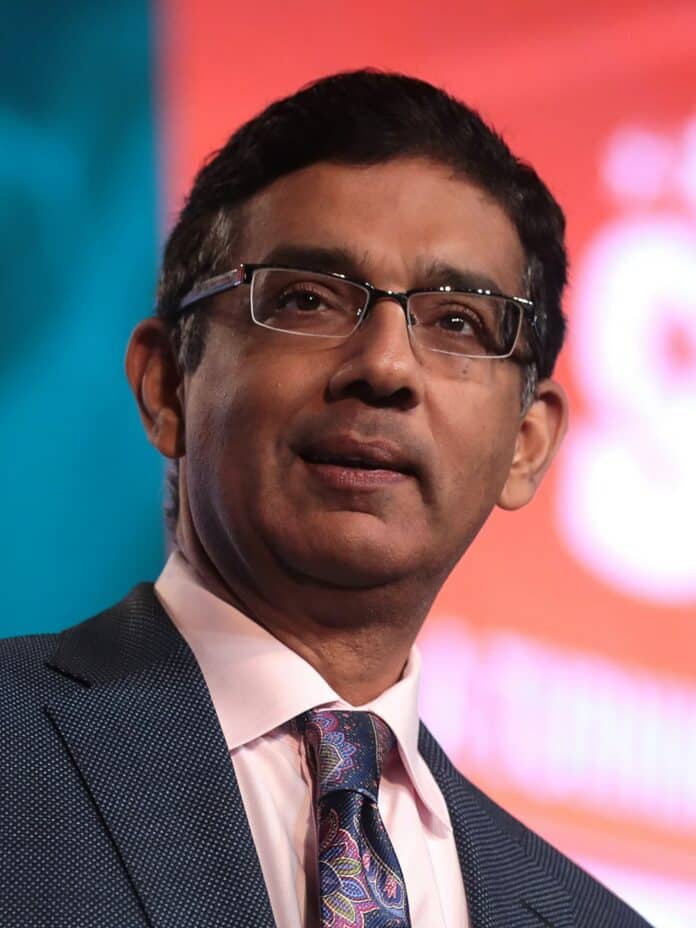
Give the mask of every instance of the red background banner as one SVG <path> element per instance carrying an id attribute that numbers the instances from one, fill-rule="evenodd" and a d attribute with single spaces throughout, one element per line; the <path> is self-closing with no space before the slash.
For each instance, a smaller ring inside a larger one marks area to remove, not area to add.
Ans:
<path id="1" fill-rule="evenodd" d="M 248 4 L 171 0 L 160 7 L 160 99 L 168 223 L 205 156 L 267 103 L 326 73 L 365 66 L 403 71 L 440 85 L 480 110 L 519 154 L 534 165 L 567 211 L 572 272 L 567 304 L 571 335 L 557 374 L 571 395 L 572 421 L 568 444 L 535 501 L 521 514 L 495 513 L 440 595 L 424 633 L 424 712 L 460 767 L 503 803 L 612 885 L 656 922 L 675 928 L 696 913 L 696 490 L 696 123 L 696 5 L 692 2 L 492 2 L 475 11 L 461 2 L 311 2 Z M 443 691 L 451 708 L 442 719 Z"/>

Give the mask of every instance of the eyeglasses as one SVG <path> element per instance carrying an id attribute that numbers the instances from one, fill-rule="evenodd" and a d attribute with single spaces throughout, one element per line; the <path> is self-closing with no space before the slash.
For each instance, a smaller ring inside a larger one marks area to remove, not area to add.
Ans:
<path id="1" fill-rule="evenodd" d="M 434 289 L 413 289 L 402 292 L 378 289 L 369 283 L 350 279 L 343 274 L 312 271 L 282 266 L 259 264 L 242 264 L 230 271 L 203 281 L 186 294 L 179 305 L 180 313 L 203 299 L 244 284 L 250 285 L 250 309 L 253 322 L 267 329 L 310 338 L 346 339 L 356 331 L 376 302 L 385 299 L 397 301 L 403 310 L 412 341 L 431 351 L 468 358 L 502 359 L 511 357 L 519 339 L 524 318 L 535 330 L 536 320 L 533 302 L 522 297 L 510 296 L 484 289 L 456 289 L 445 286 Z"/>

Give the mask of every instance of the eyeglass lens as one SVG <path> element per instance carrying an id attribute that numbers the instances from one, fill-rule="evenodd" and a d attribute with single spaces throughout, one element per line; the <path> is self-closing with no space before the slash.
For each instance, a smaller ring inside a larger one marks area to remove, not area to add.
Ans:
<path id="1" fill-rule="evenodd" d="M 368 303 L 370 295 L 368 288 L 321 273 L 270 268 L 255 270 L 251 290 L 251 308 L 253 320 L 262 326 L 294 334 L 324 337 L 345 337 L 355 330 Z M 433 291 L 411 295 L 408 305 L 412 337 L 425 348 L 454 355 L 499 357 L 508 355 L 513 349 L 521 325 L 521 308 L 516 304 L 501 298 L 457 292 Z"/>

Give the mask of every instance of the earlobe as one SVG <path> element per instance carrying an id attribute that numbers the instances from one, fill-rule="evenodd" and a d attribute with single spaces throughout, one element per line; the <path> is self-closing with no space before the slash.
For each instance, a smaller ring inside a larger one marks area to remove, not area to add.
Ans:
<path id="1" fill-rule="evenodd" d="M 520 421 L 513 457 L 508 476 L 498 501 L 499 507 L 509 510 L 519 509 L 531 500 L 557 452 L 567 429 L 568 419 L 568 402 L 564 389 L 553 380 L 543 380 L 538 386 L 535 399 Z"/>
<path id="2" fill-rule="evenodd" d="M 179 458 L 185 453 L 183 408 L 178 393 L 181 381 L 181 376 L 171 343 L 169 331 L 161 320 L 153 317 L 144 320 L 136 326 L 131 336 L 126 353 L 125 365 L 127 378 L 137 403 L 141 419 L 150 442 L 167 458 Z"/>

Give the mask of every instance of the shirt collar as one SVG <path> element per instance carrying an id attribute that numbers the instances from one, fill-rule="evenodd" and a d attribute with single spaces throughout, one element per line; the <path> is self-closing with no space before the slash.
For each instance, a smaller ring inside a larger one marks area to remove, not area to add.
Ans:
<path id="1" fill-rule="evenodd" d="M 417 647 L 412 648 L 401 678 L 367 705 L 356 707 L 347 704 L 308 662 L 239 610 L 208 591 L 181 553 L 175 551 L 169 558 L 155 585 L 155 592 L 197 660 L 209 690 L 228 748 L 232 750 L 266 734 L 311 708 L 322 707 L 368 710 L 380 716 L 394 732 L 402 761 L 420 799 L 441 826 L 449 830 L 451 826 L 444 799 L 418 750 L 420 657 Z"/>

